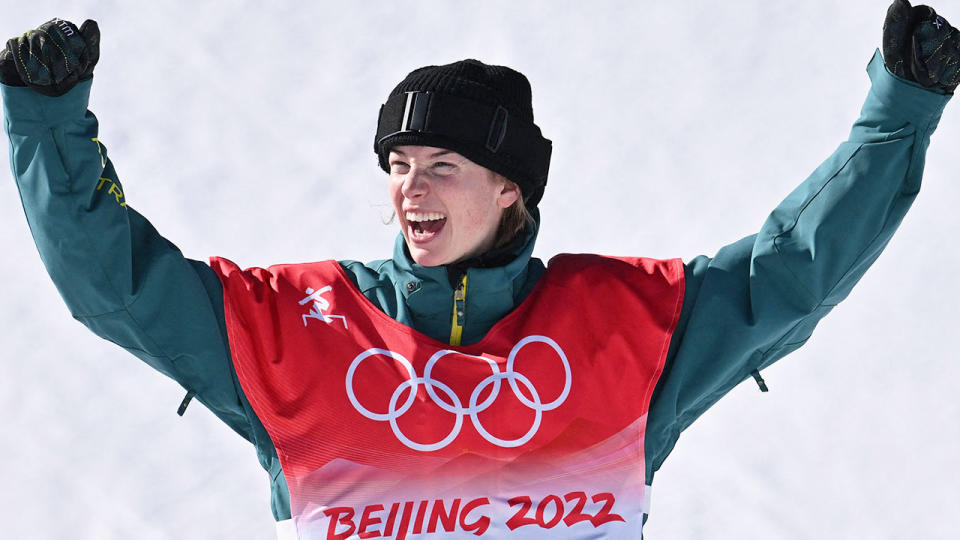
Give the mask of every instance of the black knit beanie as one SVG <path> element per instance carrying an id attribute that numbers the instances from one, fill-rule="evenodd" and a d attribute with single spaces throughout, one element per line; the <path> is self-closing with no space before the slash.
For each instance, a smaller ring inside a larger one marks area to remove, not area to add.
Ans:
<path id="1" fill-rule="evenodd" d="M 456 151 L 476 163 L 500 174 L 519 185 L 527 208 L 535 208 L 542 197 L 548 174 L 552 143 L 542 136 L 539 128 L 534 124 L 530 83 L 523 74 L 504 66 L 488 65 L 476 60 L 468 59 L 441 66 L 422 67 L 412 72 L 394 88 L 381 108 L 374 145 L 382 169 L 389 171 L 388 156 L 391 148 L 403 145 L 432 146 Z"/>

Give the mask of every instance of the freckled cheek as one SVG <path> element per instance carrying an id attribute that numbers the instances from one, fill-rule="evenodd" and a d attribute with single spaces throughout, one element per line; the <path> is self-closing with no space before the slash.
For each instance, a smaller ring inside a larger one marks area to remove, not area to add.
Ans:
<path id="1" fill-rule="evenodd" d="M 388 192 L 392 200 L 397 200 L 401 195 L 401 189 L 402 183 L 395 179 L 391 178 L 388 183 Z"/>
<path id="2" fill-rule="evenodd" d="M 399 213 L 402 205 L 403 197 L 400 188 L 400 184 L 396 182 L 391 181 L 388 187 L 388 195 L 391 203 L 394 207 L 394 210 Z"/>
<path id="3" fill-rule="evenodd" d="M 487 220 L 485 218 L 485 213 L 478 209 L 472 208 L 464 211 L 462 215 L 462 222 L 466 228 L 473 232 L 476 232 L 483 228 Z"/>

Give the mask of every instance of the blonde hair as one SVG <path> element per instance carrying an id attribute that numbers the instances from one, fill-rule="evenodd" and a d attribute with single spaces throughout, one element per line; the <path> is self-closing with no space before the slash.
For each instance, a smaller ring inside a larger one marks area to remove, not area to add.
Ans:
<path id="1" fill-rule="evenodd" d="M 498 173 L 493 173 L 495 181 L 507 183 L 517 188 L 521 194 L 514 203 L 503 211 L 498 228 L 493 248 L 499 248 L 507 244 L 528 225 L 534 225 L 535 221 L 532 215 L 529 211 L 524 203 L 522 192 L 516 184 Z"/>

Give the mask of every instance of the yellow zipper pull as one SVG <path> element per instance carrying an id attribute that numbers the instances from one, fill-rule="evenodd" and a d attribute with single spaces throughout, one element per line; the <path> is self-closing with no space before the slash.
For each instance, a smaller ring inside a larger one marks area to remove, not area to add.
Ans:
<path id="1" fill-rule="evenodd" d="M 465 295 L 467 283 L 467 275 L 464 273 L 459 287 L 454 292 L 454 302 L 452 316 L 452 326 L 450 340 L 450 345 L 460 345 L 462 337 L 465 300 Z"/>

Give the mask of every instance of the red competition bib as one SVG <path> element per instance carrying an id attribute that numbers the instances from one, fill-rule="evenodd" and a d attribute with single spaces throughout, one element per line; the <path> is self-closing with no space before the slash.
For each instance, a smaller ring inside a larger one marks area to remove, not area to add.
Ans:
<path id="1" fill-rule="evenodd" d="M 650 397 L 661 372 L 682 303 L 684 281 L 682 261 L 563 254 L 554 258 L 529 297 L 474 345 L 452 347 L 395 321 L 370 303 L 355 287 L 336 261 L 243 270 L 224 258 L 210 259 L 223 284 L 226 320 L 233 362 L 245 394 L 274 442 L 289 487 L 292 516 L 300 539 L 404 538 L 639 538 L 646 505 L 644 434 Z"/>

